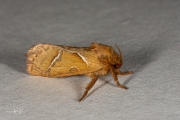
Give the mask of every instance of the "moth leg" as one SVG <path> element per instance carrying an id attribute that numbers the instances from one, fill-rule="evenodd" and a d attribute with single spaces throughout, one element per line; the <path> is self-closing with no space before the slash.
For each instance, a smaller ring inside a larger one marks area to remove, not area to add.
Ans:
<path id="1" fill-rule="evenodd" d="M 117 68 L 116 72 L 118 75 L 122 75 L 123 76 L 131 74 L 133 74 L 133 72 L 132 71 L 122 72 L 118 69 Z"/>
<path id="2" fill-rule="evenodd" d="M 79 100 L 79 103 L 88 93 L 88 92 L 94 85 L 98 79 L 99 78 L 95 75 L 93 74 L 91 74 L 87 76 L 90 76 L 92 79 L 91 80 L 86 87 L 83 95 Z"/>
<path id="3" fill-rule="evenodd" d="M 112 75 L 114 79 L 115 83 L 116 81 L 117 86 L 124 89 L 128 89 L 128 88 L 124 86 L 119 83 L 116 71 L 114 68 L 111 68 Z"/>

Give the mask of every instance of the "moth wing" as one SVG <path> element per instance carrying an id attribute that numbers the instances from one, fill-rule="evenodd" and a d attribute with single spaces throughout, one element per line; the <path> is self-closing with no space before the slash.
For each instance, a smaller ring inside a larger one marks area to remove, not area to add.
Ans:
<path id="1" fill-rule="evenodd" d="M 47 44 L 38 44 L 30 49 L 26 55 L 27 57 L 27 72 L 33 75 L 43 76 L 50 77 L 62 77 L 88 73 L 97 71 L 101 69 L 102 68 L 101 63 L 98 59 L 96 55 L 95 55 L 90 51 L 86 48 L 78 48 L 68 47 L 58 46 Z"/>
<path id="2" fill-rule="evenodd" d="M 60 59 L 54 63 L 54 64 L 50 69 L 49 71 L 51 76 L 60 76 L 60 77 L 76 75 L 83 74 L 85 74 L 97 71 L 101 69 L 102 68 L 101 64 L 96 56 L 91 52 L 87 50 L 77 50 L 79 49 L 72 50 L 64 49 L 63 51 Z"/>
<path id="3" fill-rule="evenodd" d="M 27 59 L 26 60 L 26 69 L 29 74 L 41 76 L 48 76 L 48 74 L 45 74 L 45 70 L 46 71 L 53 60 L 58 54 L 58 52 L 62 49 L 61 47 L 57 47 L 53 45 L 47 44 L 38 44 L 29 49 L 26 55 Z"/>

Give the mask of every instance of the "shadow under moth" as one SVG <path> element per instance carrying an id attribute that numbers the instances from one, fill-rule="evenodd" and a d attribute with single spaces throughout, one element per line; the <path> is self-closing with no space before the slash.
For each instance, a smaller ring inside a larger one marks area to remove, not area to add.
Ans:
<path id="1" fill-rule="evenodd" d="M 86 87 L 84 93 L 80 99 L 78 100 L 80 101 L 87 95 L 89 90 L 91 89 L 98 79 L 98 76 L 103 76 L 111 72 L 114 79 L 114 80 L 118 87 L 125 89 L 127 89 L 127 88 L 119 83 L 117 75 L 125 75 L 132 74 L 132 72 L 122 72 L 118 69 L 122 66 L 123 61 L 122 56 L 122 54 L 119 47 L 116 45 L 119 51 L 119 54 L 116 53 L 112 47 L 107 45 L 97 43 L 93 43 L 88 47 L 76 47 L 59 45 L 45 44 L 38 44 L 29 49 L 26 55 L 27 72 L 30 74 L 38 76 L 51 77 L 64 77 L 76 75 L 85 75 L 90 76 L 91 80 Z"/>

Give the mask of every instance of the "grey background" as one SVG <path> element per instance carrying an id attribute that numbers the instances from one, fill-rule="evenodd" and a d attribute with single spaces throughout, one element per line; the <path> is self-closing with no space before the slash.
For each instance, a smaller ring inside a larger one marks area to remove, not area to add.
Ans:
<path id="1" fill-rule="evenodd" d="M 178 0 L 116 0 L 112 1 L 108 0 L 50 0 L 1 0 L 0 3 L 0 120 L 61 120 L 84 119 L 89 120 L 94 119 L 111 120 L 109 119 L 126 120 L 180 120 L 180 114 L 180 56 L 180 1 Z M 119 45 L 124 57 L 124 62 L 121 71 L 131 70 L 136 72 L 132 75 L 124 77 L 119 76 L 120 83 L 127 86 L 129 90 L 119 89 L 114 82 L 111 74 L 99 78 L 99 79 L 86 98 L 80 104 L 78 101 L 82 94 L 86 85 L 91 79 L 85 76 L 77 76 L 65 78 L 49 78 L 27 75 L 25 68 L 25 57 L 24 55 L 31 46 L 38 43 L 48 43 L 84 47 L 88 47 L 92 41 L 113 46 L 116 51 L 115 43 Z"/>

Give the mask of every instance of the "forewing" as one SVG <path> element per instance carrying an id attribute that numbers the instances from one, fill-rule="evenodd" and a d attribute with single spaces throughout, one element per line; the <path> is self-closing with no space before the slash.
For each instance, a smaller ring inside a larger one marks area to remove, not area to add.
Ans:
<path id="1" fill-rule="evenodd" d="M 46 75 L 45 75 L 45 71 L 46 71 L 53 60 L 58 54 L 58 52 L 63 48 L 58 47 L 48 44 L 38 44 L 34 46 L 27 52 L 26 56 L 27 58 L 26 62 L 27 64 L 27 72 L 34 75 L 43 76 L 48 76 Z"/>
<path id="2" fill-rule="evenodd" d="M 82 50 L 78 51 L 78 49 L 74 50 L 72 50 L 64 49 L 62 53 L 61 59 L 60 59 L 57 61 L 55 63 L 50 69 L 49 71 L 51 76 L 61 76 L 61 77 L 65 76 L 69 76 L 81 74 L 86 74 L 88 73 L 97 71 L 101 69 L 102 67 L 99 61 L 98 62 L 98 58 L 89 51 L 87 50 Z"/>
<path id="3" fill-rule="evenodd" d="M 27 57 L 27 72 L 34 75 L 52 77 L 62 77 L 76 75 L 80 74 L 84 74 L 92 72 L 94 72 L 101 69 L 102 67 L 101 63 L 95 55 L 86 48 L 77 48 L 71 49 L 74 47 L 68 47 L 58 46 L 47 44 L 38 44 L 30 49 L 26 55 Z"/>

